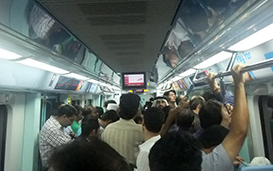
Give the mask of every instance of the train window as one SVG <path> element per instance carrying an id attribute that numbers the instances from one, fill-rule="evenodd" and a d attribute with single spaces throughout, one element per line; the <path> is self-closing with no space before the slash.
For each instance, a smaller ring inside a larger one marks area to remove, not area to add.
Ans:
<path id="1" fill-rule="evenodd" d="M 5 154 L 5 149 L 6 137 L 7 121 L 7 107 L 4 105 L 0 105 L 0 155 L 1 153 L 0 160 L 0 170 L 4 170 Z"/>
<path id="2" fill-rule="evenodd" d="M 261 121 L 263 136 L 265 154 L 268 159 L 272 162 L 273 162 L 273 122 L 273 97 L 267 96 L 260 96 L 259 99 L 259 109 Z"/>

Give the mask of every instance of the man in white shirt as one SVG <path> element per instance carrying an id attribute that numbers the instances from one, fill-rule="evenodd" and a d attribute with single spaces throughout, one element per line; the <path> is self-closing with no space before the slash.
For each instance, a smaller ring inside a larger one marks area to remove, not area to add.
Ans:
<path id="1" fill-rule="evenodd" d="M 139 146 L 140 151 L 137 158 L 137 167 L 138 171 L 150 171 L 149 164 L 149 160 L 148 158 L 150 150 L 152 147 L 161 137 L 159 134 L 159 133 L 164 122 L 164 115 L 163 111 L 158 108 L 154 107 L 149 108 L 144 114 L 143 133 L 144 131 L 145 142 Z"/>

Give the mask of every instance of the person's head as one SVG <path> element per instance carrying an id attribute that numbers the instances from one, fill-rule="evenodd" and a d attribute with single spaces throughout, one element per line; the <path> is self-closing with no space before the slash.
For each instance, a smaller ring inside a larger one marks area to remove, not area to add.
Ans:
<path id="1" fill-rule="evenodd" d="M 200 96 L 196 96 L 194 97 L 190 100 L 189 106 L 190 104 L 190 109 L 193 110 L 199 109 L 199 111 L 204 104 L 204 98 Z"/>
<path id="2" fill-rule="evenodd" d="M 100 127 L 97 119 L 90 119 L 88 120 L 83 122 L 81 126 L 82 131 L 81 136 L 88 138 L 88 137 L 97 136 L 98 131 L 99 127 Z"/>
<path id="3" fill-rule="evenodd" d="M 106 123 L 105 127 L 106 126 L 111 123 L 118 121 L 119 119 L 120 118 L 115 110 L 111 110 L 107 111 L 102 115 L 101 120 L 105 121 Z"/>
<path id="4" fill-rule="evenodd" d="M 89 108 L 91 109 L 92 113 L 91 114 L 93 118 L 98 118 L 98 114 L 96 108 L 94 106 L 90 105 Z"/>
<path id="5" fill-rule="evenodd" d="M 219 102 L 215 100 L 210 100 L 204 104 L 200 110 L 199 114 L 200 122 L 202 128 L 206 129 L 211 126 L 214 125 L 220 125 L 222 121 L 222 116 L 221 111 L 222 103 Z"/>
<path id="6" fill-rule="evenodd" d="M 202 96 L 204 98 L 205 102 L 209 101 L 210 100 L 215 100 L 215 95 L 210 91 L 203 93 Z"/>
<path id="7" fill-rule="evenodd" d="M 175 68 L 177 65 L 179 61 L 179 57 L 175 48 L 172 45 L 171 47 L 165 46 L 162 51 L 163 61 L 168 67 Z"/>
<path id="8" fill-rule="evenodd" d="M 98 118 L 102 118 L 101 117 L 103 113 L 103 108 L 98 106 L 96 106 L 96 110 L 98 115 Z"/>
<path id="9" fill-rule="evenodd" d="M 87 121 L 87 120 L 92 118 L 92 110 L 88 107 L 87 106 L 83 108 L 83 113 L 82 113 L 84 118 L 83 119 L 82 121 L 85 122 L 83 121 Z"/>
<path id="10" fill-rule="evenodd" d="M 123 119 L 129 120 L 131 119 L 137 114 L 139 106 L 140 101 L 140 97 L 136 94 L 130 93 L 126 94 L 123 94 L 120 98 L 120 117 Z"/>
<path id="11" fill-rule="evenodd" d="M 66 127 L 73 124 L 73 122 L 76 118 L 77 115 L 77 111 L 73 106 L 69 105 L 63 105 L 65 106 L 61 106 L 58 110 L 57 115 L 56 113 L 56 118 L 59 122 L 62 125 L 60 126 Z"/>
<path id="12" fill-rule="evenodd" d="M 164 136 L 159 140 L 155 144 L 151 149 L 149 155 L 149 165 L 151 171 L 167 171 L 171 170 L 192 171 L 201 171 L 202 155 L 198 144 L 196 140 L 191 136 L 184 134 L 180 134 L 176 132 L 171 132 Z"/>
<path id="13" fill-rule="evenodd" d="M 106 171 L 112 170 L 119 171 L 130 171 L 129 165 L 123 157 L 116 151 L 106 143 L 100 140 L 96 139 L 88 143 L 79 141 L 67 144 L 56 150 L 54 152 L 49 160 L 49 166 L 52 171 L 89 171 L 93 170 Z"/>
<path id="14" fill-rule="evenodd" d="M 222 143 L 222 142 L 226 136 L 229 132 L 230 131 L 226 128 L 220 125 L 212 125 L 203 132 L 200 137 L 199 140 L 201 144 L 203 149 L 210 149 L 211 152 L 216 146 L 217 146 Z"/>
<path id="15" fill-rule="evenodd" d="M 103 106 L 106 110 L 108 106 L 108 104 L 112 103 L 113 104 L 118 104 L 113 100 L 107 100 L 109 101 L 105 101 L 103 105 Z"/>
<path id="16" fill-rule="evenodd" d="M 194 122 L 194 116 L 193 112 L 189 109 L 180 109 L 178 113 L 177 120 L 177 126 L 182 129 L 189 129 L 193 126 Z"/>
<path id="17" fill-rule="evenodd" d="M 188 108 L 189 106 L 189 102 L 188 97 L 183 95 L 179 95 L 176 99 L 176 101 L 177 105 L 183 107 Z"/>
<path id="18" fill-rule="evenodd" d="M 143 115 L 141 114 L 137 114 L 134 118 L 135 123 L 137 124 L 141 124 L 142 126 L 143 122 Z"/>
<path id="19" fill-rule="evenodd" d="M 166 92 L 165 91 L 164 96 L 167 96 L 169 99 L 169 101 L 167 102 L 171 103 L 175 103 L 176 101 L 176 94 L 175 90 L 171 90 Z"/>
<path id="20" fill-rule="evenodd" d="M 162 109 L 166 106 L 168 106 L 168 103 L 166 97 L 156 97 L 153 102 L 152 108 L 153 107 L 154 107 Z"/>
<path id="21" fill-rule="evenodd" d="M 74 106 L 77 111 L 77 116 L 75 120 L 76 121 L 78 122 L 79 121 L 82 119 L 83 119 L 84 115 L 83 117 L 83 109 L 80 105 L 76 105 Z"/>
<path id="22" fill-rule="evenodd" d="M 60 107 L 65 105 L 65 103 L 64 102 L 60 102 L 60 101 L 52 105 L 52 108 L 50 112 L 50 115 L 55 115 L 53 116 L 57 115 L 58 111 L 58 110 Z"/>
<path id="23" fill-rule="evenodd" d="M 144 134 L 146 130 L 147 131 L 154 133 L 159 133 L 161 129 L 161 128 L 164 123 L 165 116 L 162 110 L 158 108 L 154 107 L 151 107 L 151 108 L 146 111 L 145 110 L 144 117 L 144 121 L 143 125 L 144 129 Z"/>

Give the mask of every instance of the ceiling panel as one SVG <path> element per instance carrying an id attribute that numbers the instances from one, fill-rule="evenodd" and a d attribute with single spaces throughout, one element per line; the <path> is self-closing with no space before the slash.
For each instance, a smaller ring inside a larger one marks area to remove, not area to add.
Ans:
<path id="1" fill-rule="evenodd" d="M 45 8 L 69 30 L 96 54 L 104 62 L 116 72 L 150 71 L 155 63 L 157 56 L 169 29 L 179 3 L 179 0 L 158 0 L 154 1 L 148 0 L 121 0 L 117 1 L 111 0 L 82 0 L 78 1 L 74 0 L 38 0 Z"/>

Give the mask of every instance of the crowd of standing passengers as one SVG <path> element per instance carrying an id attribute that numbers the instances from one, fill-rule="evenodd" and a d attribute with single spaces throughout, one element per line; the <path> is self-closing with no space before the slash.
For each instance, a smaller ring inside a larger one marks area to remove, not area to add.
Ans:
<path id="1" fill-rule="evenodd" d="M 176 96 L 176 92 L 172 90 L 164 93 L 163 97 L 156 97 L 146 104 L 142 112 L 139 107 L 140 99 L 138 95 L 132 93 L 124 94 L 120 97 L 120 103 L 118 104 L 111 100 L 104 103 L 105 112 L 104 114 L 102 108 L 96 108 L 92 106 L 82 107 L 77 105 L 73 106 L 65 104 L 59 104 L 58 108 L 43 126 L 39 136 L 39 147 L 42 164 L 44 170 L 55 171 L 84 171 L 95 170 L 108 171 L 112 170 L 119 171 L 135 170 L 142 171 L 219 171 L 233 171 L 236 165 L 244 161 L 238 155 L 243 145 L 248 129 L 249 115 L 245 91 L 245 76 L 240 72 L 244 66 L 238 63 L 232 70 L 232 74 L 235 86 L 234 97 L 228 93 L 223 97 L 219 86 L 214 78 L 214 74 L 210 73 L 207 78 L 211 91 L 201 96 L 194 96 L 189 101 L 188 97 L 182 96 Z"/>

